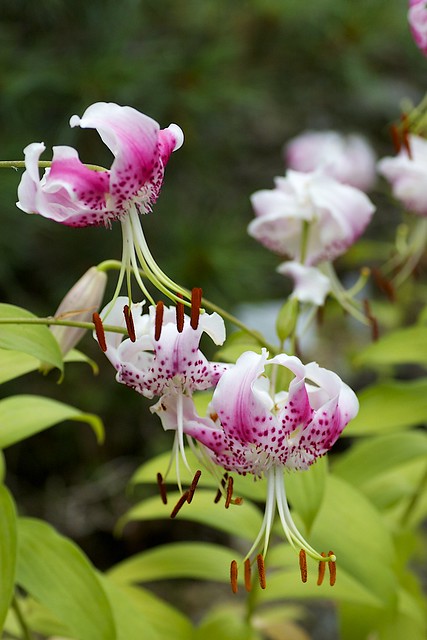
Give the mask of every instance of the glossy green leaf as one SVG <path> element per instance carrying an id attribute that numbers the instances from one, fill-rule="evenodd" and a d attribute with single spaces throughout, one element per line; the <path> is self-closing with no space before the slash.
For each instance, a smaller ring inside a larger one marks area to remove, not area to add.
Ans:
<path id="1" fill-rule="evenodd" d="M 359 413 L 349 424 L 343 432 L 343 436 L 353 436 L 379 434 L 410 428 L 425 423 L 427 419 L 427 378 L 422 378 L 417 380 L 408 382 L 390 381 L 375 384 L 362 390 L 358 395 L 360 403 Z"/>
<path id="2" fill-rule="evenodd" d="M 115 620 L 117 632 L 116 640 L 163 640 L 167 639 L 180 640 L 191 640 L 193 627 L 187 617 L 169 604 L 163 601 L 147 590 L 118 584 L 107 576 L 100 576 L 101 582 L 110 602 Z"/>
<path id="3" fill-rule="evenodd" d="M 411 326 L 413 327 L 403 328 L 386 335 L 376 342 L 369 345 L 360 351 L 354 359 L 355 366 L 362 366 L 394 365 L 411 363 L 416 364 L 427 365 L 427 326 Z"/>
<path id="4" fill-rule="evenodd" d="M 70 420 L 87 423 L 93 429 L 99 442 L 103 441 L 104 431 L 101 419 L 93 414 L 84 413 L 75 408 L 57 401 L 39 396 L 24 395 L 10 397 L 0 401 L 0 449 L 5 448 L 65 420 Z"/>
<path id="5" fill-rule="evenodd" d="M 30 372 L 38 369 L 40 365 L 40 361 L 36 358 L 23 352 L 5 349 L 0 349 L 0 384 L 16 378 Z"/>
<path id="6" fill-rule="evenodd" d="M 328 470 L 327 456 L 318 459 L 316 463 L 310 466 L 308 470 L 303 472 L 286 474 L 285 479 L 285 483 L 288 500 L 303 522 L 307 531 L 310 531 L 322 503 L 325 489 Z"/>
<path id="7" fill-rule="evenodd" d="M 0 348 L 23 352 L 41 361 L 63 370 L 63 362 L 61 353 L 57 342 L 46 325 L 17 324 L 0 324 Z M 0 304 L 0 320 L 9 318 L 32 319 L 37 318 L 33 314 L 22 308 L 6 304 Z"/>
<path id="8" fill-rule="evenodd" d="M 14 591 L 17 548 L 16 521 L 16 511 L 13 499 L 4 485 L 0 485 L 0 629 L 2 629 Z"/>
<path id="9" fill-rule="evenodd" d="M 215 544 L 199 542 L 191 543 L 172 543 L 164 545 L 145 551 L 122 562 L 111 569 L 108 576 L 116 582 L 126 584 L 173 578 L 187 578 L 218 581 L 226 583 L 230 582 L 229 570 L 231 561 L 236 558 L 236 552 Z"/>
<path id="10" fill-rule="evenodd" d="M 57 533 L 51 526 L 38 520 L 27 518 L 20 518 L 18 522 L 18 546 L 17 583 L 49 609 L 69 628 L 71 636 L 83 640 L 116 640 L 116 631 L 110 605 L 106 595 L 91 564 L 75 544 Z"/>
<path id="11" fill-rule="evenodd" d="M 240 505 L 231 505 L 229 509 L 224 509 L 224 503 L 214 504 L 215 492 L 197 488 L 191 504 L 185 503 L 176 518 L 178 520 L 188 520 L 201 523 L 237 536 L 250 540 L 255 539 L 261 525 L 262 519 L 261 512 L 247 500 Z M 164 505 L 159 496 L 152 497 L 139 503 L 129 510 L 119 521 L 119 529 L 127 523 L 135 520 L 141 521 L 159 519 L 169 519 L 171 511 L 181 496 L 177 491 L 168 495 L 168 504 Z"/>
<path id="12" fill-rule="evenodd" d="M 198 484 L 199 487 L 211 487 L 215 492 L 219 485 L 219 480 L 222 474 L 222 469 L 218 467 L 218 478 L 214 477 L 209 471 L 204 468 L 194 455 L 191 450 L 186 449 L 186 456 L 191 470 L 191 474 L 182 463 L 180 466 L 180 476 L 183 486 L 188 486 L 191 482 L 195 472 L 198 469 L 202 470 L 202 474 Z M 142 484 L 155 484 L 158 471 L 164 473 L 169 465 L 171 455 L 169 451 L 151 459 L 139 467 L 135 472 L 131 479 L 131 485 Z M 243 496 L 256 501 L 264 501 L 266 493 L 266 484 L 264 480 L 254 479 L 252 475 L 242 476 L 233 473 L 234 485 L 234 495 L 239 496 Z M 172 466 L 167 476 L 167 484 L 177 485 L 177 475 L 175 465 Z"/>

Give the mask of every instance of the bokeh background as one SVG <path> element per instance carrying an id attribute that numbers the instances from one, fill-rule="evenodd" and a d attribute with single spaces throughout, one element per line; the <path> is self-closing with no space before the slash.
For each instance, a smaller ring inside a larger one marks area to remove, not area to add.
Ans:
<path id="1" fill-rule="evenodd" d="M 109 166 L 111 159 L 94 132 L 68 128 L 69 117 L 99 100 L 131 105 L 156 119 L 163 127 L 174 121 L 184 128 L 186 143 L 170 160 L 163 189 L 153 214 L 143 220 L 150 245 L 162 268 L 187 287 L 202 286 L 207 297 L 231 310 L 245 302 L 283 299 L 290 288 L 274 270 L 279 261 L 245 234 L 252 215 L 248 196 L 257 189 L 271 187 L 273 176 L 284 173 L 283 144 L 306 128 L 365 133 L 380 155 L 392 153 L 388 125 L 397 118 L 403 97 L 417 103 L 424 94 L 427 63 L 412 42 L 406 20 L 407 3 L 403 0 L 122 0 L 37 0 L 0 0 L 0 158 L 23 159 L 22 149 L 32 141 L 76 146 L 83 161 Z M 111 532 L 117 517 L 130 505 L 124 489 L 134 467 L 170 445 L 170 437 L 151 421 L 147 401 L 114 382 L 113 371 L 88 335 L 81 346 L 102 366 L 96 379 L 88 367 L 70 365 L 65 380 L 58 385 L 55 372 L 44 378 L 35 374 L 3 386 L 0 393 L 42 393 L 99 414 L 105 422 L 108 441 L 100 449 L 85 426 L 63 425 L 7 450 L 8 480 L 24 513 L 44 517 L 78 541 L 102 569 L 129 553 L 171 537 L 198 538 L 203 534 L 195 526 L 172 530 L 162 522 L 143 529 L 130 527 L 123 539 L 116 541 Z M 40 316 L 53 313 L 64 294 L 89 266 L 120 255 L 120 228 L 71 229 L 19 211 L 14 205 L 20 174 L 11 169 L 0 171 L 0 300 L 26 307 Z M 368 232 L 374 237 L 393 236 L 387 206 L 383 206 Z M 373 197 L 385 204 L 380 185 Z"/>

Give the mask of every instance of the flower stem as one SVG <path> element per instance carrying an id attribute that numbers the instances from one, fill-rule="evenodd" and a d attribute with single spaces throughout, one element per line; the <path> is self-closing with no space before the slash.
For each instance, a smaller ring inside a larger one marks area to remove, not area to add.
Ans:
<path id="1" fill-rule="evenodd" d="M 25 160 L 10 160 L 6 161 L 0 161 L 0 168 L 10 168 L 15 169 L 22 168 L 26 168 Z M 108 171 L 103 167 L 96 165 L 89 164 L 85 164 L 86 167 L 92 170 L 106 172 L 104 171 Z M 48 168 L 52 166 L 52 161 L 38 161 L 38 168 Z"/>
<path id="2" fill-rule="evenodd" d="M 24 640 L 33 640 L 33 636 L 28 626 L 19 604 L 17 597 L 14 594 L 11 604 L 12 608 L 14 612 L 19 625 L 21 628 Z"/>
<path id="3" fill-rule="evenodd" d="M 0 318 L 0 325 L 7 325 L 11 324 L 15 325 L 45 325 L 49 326 L 52 325 L 67 326 L 86 329 L 89 330 L 95 330 L 94 324 L 90 322 L 80 322 L 67 320 L 57 319 L 53 317 L 48 317 L 42 318 L 38 317 L 30 318 L 25 318 L 19 317 L 15 318 Z M 112 325 L 105 324 L 103 329 L 107 332 L 120 333 L 124 335 L 128 333 L 125 328 Z"/>

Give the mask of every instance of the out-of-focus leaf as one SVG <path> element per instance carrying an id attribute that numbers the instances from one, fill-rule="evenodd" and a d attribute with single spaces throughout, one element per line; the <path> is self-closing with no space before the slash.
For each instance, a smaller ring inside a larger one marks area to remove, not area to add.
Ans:
<path id="1" fill-rule="evenodd" d="M 189 465 L 192 470 L 191 473 L 182 464 L 180 470 L 180 476 L 183 486 L 190 484 L 197 468 L 203 471 L 198 484 L 199 487 L 211 487 L 214 491 L 218 488 L 222 470 L 218 467 L 218 478 L 216 478 L 207 470 L 203 466 L 196 458 L 190 449 L 186 449 L 186 455 Z M 164 472 L 168 467 L 170 459 L 170 452 L 159 455 L 151 459 L 139 467 L 135 472 L 131 479 L 131 486 L 142 483 L 147 484 L 152 484 L 156 483 L 157 472 Z M 266 484 L 265 480 L 255 480 L 251 475 L 241 476 L 237 474 L 233 474 L 234 484 L 234 496 L 243 496 L 255 501 L 264 501 L 266 493 Z M 173 464 L 167 476 L 167 482 L 176 486 L 177 482 L 177 475 L 175 466 Z"/>
<path id="2" fill-rule="evenodd" d="M 0 449 L 5 448 L 65 420 L 70 420 L 87 423 L 93 430 L 99 442 L 103 442 L 104 430 L 101 419 L 93 414 L 84 413 L 75 408 L 57 401 L 39 396 L 24 395 L 10 397 L 0 401 Z"/>
<path id="3" fill-rule="evenodd" d="M 322 503 L 325 489 L 328 470 L 327 463 L 327 457 L 319 458 L 316 463 L 310 466 L 308 470 L 300 473 L 291 473 L 285 477 L 286 490 L 289 501 L 294 509 L 302 520 L 308 532 L 310 531 Z"/>
<path id="4" fill-rule="evenodd" d="M 49 609 L 68 627 L 71 636 L 83 640 L 116 640 L 116 631 L 110 604 L 93 568 L 87 559 L 74 543 L 60 535 L 50 526 L 38 520 L 27 518 L 20 518 L 18 522 L 18 546 L 17 583 Z"/>
<path id="5" fill-rule="evenodd" d="M 204 618 L 194 634 L 194 640 L 231 640 L 262 640 L 260 633 L 251 627 L 246 618 L 244 608 L 234 605 L 220 605 L 209 612 L 207 616 Z"/>
<path id="6" fill-rule="evenodd" d="M 261 525 L 262 519 L 261 512 L 247 500 L 240 505 L 231 505 L 229 509 L 225 509 L 223 504 L 214 504 L 214 493 L 203 489 L 197 489 L 190 505 L 185 502 L 176 519 L 198 522 L 240 537 L 251 540 L 255 539 Z M 168 505 L 164 505 L 158 496 L 142 501 L 129 510 L 119 521 L 119 528 L 123 527 L 126 523 L 136 520 L 168 519 L 172 510 L 180 497 L 178 491 L 168 495 L 169 499 Z"/>
<path id="7" fill-rule="evenodd" d="M 40 361 L 36 358 L 23 352 L 10 349 L 0 349 L 0 384 L 8 381 L 35 370 L 40 366 Z"/>
<path id="8" fill-rule="evenodd" d="M 6 472 L 6 468 L 4 455 L 2 451 L 0 449 L 0 482 L 1 484 L 4 480 Z"/>
<path id="9" fill-rule="evenodd" d="M 229 569 L 231 561 L 236 558 L 236 552 L 215 544 L 196 542 L 191 543 L 173 543 L 157 547 L 141 553 L 126 560 L 113 567 L 109 572 L 109 578 L 121 584 L 127 584 L 174 578 L 188 578 L 217 581 L 229 583 L 230 579 Z"/>
<path id="10" fill-rule="evenodd" d="M 60 350 L 57 342 L 46 325 L 17 324 L 0 324 L 0 348 L 23 352 L 41 361 L 63 370 L 63 362 Z M 26 310 L 16 306 L 7 304 L 0 304 L 0 319 L 18 318 L 25 319 L 33 319 L 37 317 Z"/>
<path id="11" fill-rule="evenodd" d="M 84 353 L 76 349 L 73 349 L 67 353 L 64 357 L 64 363 L 83 363 L 88 364 L 91 368 L 94 375 L 98 375 L 99 369 L 98 364 L 92 359 L 90 358 Z"/>
<path id="12" fill-rule="evenodd" d="M 250 336 L 247 332 L 241 331 L 236 331 L 228 336 L 226 342 L 217 353 L 217 358 L 222 361 L 234 363 L 239 357 L 243 353 L 248 350 L 260 353 L 262 348 L 259 342 L 254 338 Z"/>
<path id="13" fill-rule="evenodd" d="M 352 420 L 343 432 L 343 436 L 354 436 L 370 434 L 381 434 L 393 431 L 410 428 L 427 422 L 427 378 L 424 378 L 409 382 L 389 381 L 375 384 L 362 390 L 359 395 L 360 407 L 358 415 Z"/>
<path id="14" fill-rule="evenodd" d="M 13 499 L 4 485 L 0 485 L 0 629 L 2 629 L 14 591 L 17 548 L 16 519 L 16 511 Z"/>
<path id="15" fill-rule="evenodd" d="M 354 359 L 354 365 L 359 366 L 397 365 L 407 363 L 427 365 L 427 326 L 414 326 L 397 330 L 383 337 L 376 342 L 372 343 L 360 351 Z"/>
<path id="16" fill-rule="evenodd" d="M 114 617 L 117 631 L 116 640 L 162 640 L 168 638 L 175 640 L 188 640 L 192 638 L 192 626 L 189 620 L 183 614 L 148 591 L 143 589 L 120 585 L 104 575 L 99 577 L 110 602 Z"/>

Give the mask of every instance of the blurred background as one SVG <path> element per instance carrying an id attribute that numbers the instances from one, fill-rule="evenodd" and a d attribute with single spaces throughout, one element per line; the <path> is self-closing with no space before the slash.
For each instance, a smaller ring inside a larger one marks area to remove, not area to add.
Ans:
<path id="1" fill-rule="evenodd" d="M 314 0 L 90 0 L 37 0 L 0 0 L 0 158 L 22 160 L 25 145 L 42 140 L 48 148 L 43 159 L 49 159 L 52 145 L 69 144 L 78 148 L 82 161 L 109 166 L 111 159 L 94 132 L 68 128 L 68 119 L 96 101 L 111 101 L 132 106 L 156 119 L 164 127 L 175 121 L 185 131 L 185 145 L 171 158 L 155 213 L 143 219 L 150 246 L 161 267 L 182 285 L 203 287 L 206 296 L 232 311 L 239 303 L 283 299 L 290 287 L 274 270 L 279 260 L 246 235 L 246 227 L 252 217 L 249 195 L 259 188 L 271 188 L 274 175 L 284 174 L 283 143 L 307 128 L 365 133 L 380 156 L 393 153 L 388 126 L 398 116 L 402 98 L 418 102 L 424 94 L 427 62 L 413 44 L 406 21 L 407 3 L 402 0 Z M 97 565 L 103 569 L 127 554 L 173 537 L 200 538 L 200 531 L 191 526 L 169 532 L 167 523 L 155 523 L 148 529 L 128 530 L 123 540 L 115 540 L 110 532 L 117 518 L 129 505 L 124 489 L 133 470 L 145 459 L 170 447 L 171 437 L 150 419 L 149 402 L 114 382 L 113 371 L 89 336 L 81 345 L 102 367 L 96 379 L 83 365 L 70 365 L 64 382 L 58 386 L 55 372 L 44 378 L 35 374 L 2 386 L 1 393 L 42 393 L 99 414 L 106 424 L 107 443 L 101 448 L 85 426 L 61 425 L 7 451 L 8 481 L 25 513 L 46 518 L 80 543 Z M 14 206 L 20 174 L 11 169 L 0 171 L 0 301 L 23 306 L 40 315 L 53 313 L 66 292 L 87 268 L 108 258 L 120 259 L 121 235 L 119 224 L 111 228 L 72 229 L 21 212 Z M 369 229 L 372 236 L 394 234 L 384 207 Z"/>

